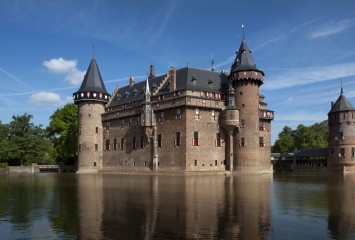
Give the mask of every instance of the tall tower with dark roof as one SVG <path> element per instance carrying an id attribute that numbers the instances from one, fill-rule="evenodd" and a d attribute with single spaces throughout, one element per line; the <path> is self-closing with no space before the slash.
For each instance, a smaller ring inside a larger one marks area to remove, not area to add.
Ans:
<path id="1" fill-rule="evenodd" d="M 80 87 L 78 91 L 73 94 L 75 104 L 78 106 L 78 124 L 79 128 L 78 133 L 78 173 L 89 172 L 96 172 L 102 168 L 103 148 L 103 129 L 101 115 L 105 110 L 105 105 L 109 102 L 110 96 L 106 90 L 98 67 L 95 58 L 93 57 Z"/>
<path id="2" fill-rule="evenodd" d="M 233 84 L 235 91 L 235 102 L 236 106 L 239 110 L 239 122 L 240 126 L 234 134 L 234 171 L 243 172 L 273 172 L 270 161 L 271 157 L 271 121 L 273 118 L 273 112 L 265 109 L 261 109 L 260 104 L 259 88 L 263 84 L 264 78 L 264 73 L 256 67 L 250 51 L 244 38 L 244 36 L 239 49 L 236 53 L 237 55 L 235 60 L 231 67 L 229 78 Z M 265 111 L 265 118 L 262 116 Z"/>
<path id="3" fill-rule="evenodd" d="M 328 169 L 331 171 L 355 171 L 355 110 L 353 106 L 343 94 L 343 88 L 341 88 L 341 93 L 336 102 L 332 102 L 330 111 L 328 114 L 329 136 L 329 144 L 330 156 L 328 162 Z"/>

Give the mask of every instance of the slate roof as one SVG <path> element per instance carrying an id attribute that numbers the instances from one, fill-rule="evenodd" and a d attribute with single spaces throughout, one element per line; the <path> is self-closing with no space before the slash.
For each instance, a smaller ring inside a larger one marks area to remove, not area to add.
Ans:
<path id="1" fill-rule="evenodd" d="M 317 149 L 308 149 L 296 151 L 294 154 L 294 156 L 299 157 L 319 156 L 328 156 L 329 154 L 329 148 L 321 148 Z"/>
<path id="2" fill-rule="evenodd" d="M 77 93 L 86 92 L 91 92 L 108 94 L 108 93 L 103 82 L 98 66 L 94 57 L 93 57 L 91 61 L 82 83 L 81 86 L 77 92 Z"/>
<path id="3" fill-rule="evenodd" d="M 205 70 L 188 67 L 183 68 L 176 70 L 176 87 L 175 91 L 178 91 L 187 89 L 191 89 L 199 91 L 203 91 L 216 93 L 220 93 L 224 94 L 228 92 L 228 88 L 229 82 L 228 76 L 224 73 Z M 119 89 L 111 101 L 109 107 L 114 107 L 114 106 L 132 102 L 135 101 L 139 101 L 143 100 L 144 96 L 146 81 L 142 81 L 134 84 L 133 86 L 125 86 Z M 161 75 L 163 76 L 151 77 L 148 81 L 151 93 L 154 88 L 158 86 L 164 79 L 165 75 Z M 166 83 L 159 91 L 156 95 L 164 94 L 169 92 L 169 83 Z"/>
<path id="4" fill-rule="evenodd" d="M 256 71 L 261 72 L 264 76 L 264 74 L 261 70 L 257 69 L 253 59 L 251 55 L 251 51 L 249 49 L 245 40 L 243 38 L 243 40 L 238 51 L 236 53 L 237 55 L 235 60 L 231 67 L 231 73 L 237 71 L 253 70 Z"/>
<path id="5" fill-rule="evenodd" d="M 329 113 L 343 111 L 354 110 L 354 108 L 350 102 L 348 100 L 343 94 L 343 90 L 341 90 L 341 93 L 337 100 L 332 107 Z"/>

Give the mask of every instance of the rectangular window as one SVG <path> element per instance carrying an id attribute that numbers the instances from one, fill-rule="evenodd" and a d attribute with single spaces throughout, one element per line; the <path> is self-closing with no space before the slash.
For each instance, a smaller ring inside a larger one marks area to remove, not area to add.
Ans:
<path id="1" fill-rule="evenodd" d="M 211 112 L 211 120 L 215 121 L 216 119 L 215 112 L 213 109 Z"/>
<path id="2" fill-rule="evenodd" d="M 192 141 L 192 145 L 195 146 L 199 146 L 200 145 L 199 138 L 199 132 L 197 131 L 195 131 L 194 134 Z"/>
<path id="3" fill-rule="evenodd" d="M 200 119 L 200 111 L 197 107 L 195 110 L 195 119 Z"/>
<path id="4" fill-rule="evenodd" d="M 158 134 L 157 147 L 160 148 L 162 147 L 162 134 Z"/>
<path id="5" fill-rule="evenodd" d="M 105 142 L 105 149 L 106 151 L 110 150 L 110 141 L 108 138 Z"/>
<path id="6" fill-rule="evenodd" d="M 245 147 L 246 146 L 246 142 L 245 138 L 241 138 L 240 143 L 240 147 Z"/>
<path id="7" fill-rule="evenodd" d="M 176 132 L 175 146 L 181 146 L 181 136 L 180 132 Z"/>
<path id="8" fill-rule="evenodd" d="M 245 120 L 243 119 L 241 119 L 240 126 L 241 128 L 245 128 Z"/>
<path id="9" fill-rule="evenodd" d="M 95 144 L 95 151 L 98 151 L 98 144 Z"/>
<path id="10" fill-rule="evenodd" d="M 164 122 L 165 120 L 165 118 L 164 115 L 165 117 L 164 112 L 161 112 L 158 119 L 159 122 Z"/>
<path id="11" fill-rule="evenodd" d="M 179 108 L 176 110 L 176 114 L 175 119 L 181 119 L 181 109 Z"/>
<path id="12" fill-rule="evenodd" d="M 355 148 L 353 146 L 352 151 L 352 155 L 350 156 L 355 157 Z"/>
<path id="13" fill-rule="evenodd" d="M 121 127 L 123 128 L 125 124 L 125 120 L 123 118 L 121 121 Z"/>
<path id="14" fill-rule="evenodd" d="M 144 136 L 141 136 L 140 143 L 140 148 L 144 148 L 145 145 Z"/>
<path id="15" fill-rule="evenodd" d="M 136 141 L 136 137 L 133 137 L 132 142 L 132 149 L 136 149 L 137 145 Z"/>
<path id="16" fill-rule="evenodd" d="M 339 140 L 345 140 L 343 133 L 344 132 L 339 132 Z"/>
<path id="17" fill-rule="evenodd" d="M 259 137 L 259 146 L 261 147 L 265 147 L 264 138 L 265 137 Z"/>
<path id="18" fill-rule="evenodd" d="M 218 166 L 218 162 L 219 161 L 215 160 L 215 166 Z"/>
<path id="19" fill-rule="evenodd" d="M 110 122 L 106 122 L 106 124 L 105 129 L 108 130 L 110 129 Z"/>
<path id="20" fill-rule="evenodd" d="M 117 143 L 117 139 L 114 139 L 114 144 L 113 149 L 116 150 L 117 150 L 118 144 Z"/>
<path id="21" fill-rule="evenodd" d="M 140 117 L 137 117 L 136 124 L 136 126 L 139 126 L 140 124 Z"/>
<path id="22" fill-rule="evenodd" d="M 340 148 L 339 158 L 340 157 L 345 157 L 345 148 Z"/>
<path id="23" fill-rule="evenodd" d="M 217 147 L 221 147 L 222 146 L 221 133 L 216 133 L 215 146 Z"/>
<path id="24" fill-rule="evenodd" d="M 125 139 L 123 138 L 121 138 L 120 143 L 120 150 L 123 150 L 125 146 Z"/>
<path id="25" fill-rule="evenodd" d="M 99 131 L 98 127 L 95 128 L 96 134 L 100 133 L 99 132 Z"/>
<path id="26" fill-rule="evenodd" d="M 265 126 L 265 122 L 264 121 L 260 121 L 259 124 L 259 130 L 261 131 L 265 131 L 266 130 Z"/>
<path id="27" fill-rule="evenodd" d="M 197 166 L 197 160 L 194 160 L 194 166 Z"/>

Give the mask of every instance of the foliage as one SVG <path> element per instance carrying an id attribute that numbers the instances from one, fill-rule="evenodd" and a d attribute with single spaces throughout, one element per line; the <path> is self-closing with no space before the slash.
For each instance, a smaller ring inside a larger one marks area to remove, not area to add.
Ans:
<path id="1" fill-rule="evenodd" d="M 277 139 L 272 149 L 273 152 L 281 152 L 279 153 L 288 152 L 292 152 L 295 150 L 299 150 L 317 148 L 324 148 L 328 146 L 328 121 L 326 120 L 320 123 L 316 123 L 308 127 L 302 124 L 298 125 L 296 130 L 292 130 L 290 127 L 286 126 L 283 129 L 279 134 Z"/>
<path id="2" fill-rule="evenodd" d="M 62 162 L 66 164 L 74 164 L 76 160 L 77 156 L 77 139 L 78 123 L 78 119 L 77 106 L 74 104 L 67 104 L 62 108 L 58 109 L 51 115 L 50 120 L 49 126 L 47 128 L 48 135 L 52 141 L 54 145 L 54 149 L 51 153 L 51 157 L 55 159 L 56 162 Z"/>
<path id="3" fill-rule="evenodd" d="M 40 164 L 44 163 L 48 164 L 46 157 L 45 157 L 51 147 L 51 142 L 45 136 L 45 132 L 41 125 L 35 126 L 31 121 L 33 115 L 25 114 L 20 116 L 15 114 L 12 118 L 13 119 L 10 123 L 5 125 L 0 123 L 0 158 L 1 162 L 5 162 L 10 165 L 27 165 L 32 163 L 36 163 Z"/>
<path id="4" fill-rule="evenodd" d="M 0 168 L 7 168 L 8 166 L 8 164 L 6 163 L 0 163 Z"/>

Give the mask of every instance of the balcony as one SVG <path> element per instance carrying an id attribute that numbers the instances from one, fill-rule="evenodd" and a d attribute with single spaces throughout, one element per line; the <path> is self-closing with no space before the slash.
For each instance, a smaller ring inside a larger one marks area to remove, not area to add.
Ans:
<path id="1" fill-rule="evenodd" d="M 259 110 L 259 118 L 262 119 L 273 120 L 274 118 L 274 111 L 268 110 Z"/>

